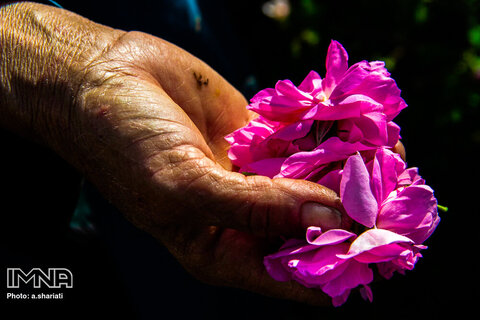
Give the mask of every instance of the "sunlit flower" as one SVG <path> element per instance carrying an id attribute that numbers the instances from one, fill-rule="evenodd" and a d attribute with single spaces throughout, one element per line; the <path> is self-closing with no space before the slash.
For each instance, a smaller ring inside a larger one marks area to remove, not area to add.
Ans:
<path id="1" fill-rule="evenodd" d="M 399 127 L 391 121 L 406 105 L 404 101 L 400 96 L 400 91 L 381 61 L 368 62 L 364 61 L 355 64 L 348 68 L 348 54 L 338 41 L 332 41 L 328 50 L 326 62 L 326 76 L 323 80 L 315 71 L 311 71 L 297 88 L 290 80 L 278 81 L 275 87 L 263 90 L 253 97 L 248 108 L 269 120 L 290 123 L 305 120 L 336 121 L 336 128 L 337 134 L 343 141 L 354 142 L 361 142 L 370 146 L 389 146 L 393 147 L 398 140 Z"/>
<path id="2" fill-rule="evenodd" d="M 384 229 L 409 238 L 415 244 L 420 244 L 428 238 L 433 232 L 440 220 L 437 209 L 437 203 L 432 190 L 419 175 L 416 168 L 407 169 L 405 164 L 398 154 L 384 148 L 380 148 L 376 152 L 374 158 L 365 164 L 360 154 L 352 156 L 348 159 L 343 170 L 340 186 L 340 194 L 344 208 L 352 219 L 366 227 Z"/>
<path id="3" fill-rule="evenodd" d="M 321 78 L 315 71 L 311 71 L 298 87 L 288 80 L 278 81 L 274 88 L 263 89 L 253 97 L 247 108 L 259 114 L 256 119 L 226 137 L 231 146 L 228 156 L 240 172 L 277 178 L 281 177 L 310 180 L 327 187 L 339 194 L 346 214 L 345 220 L 351 220 L 351 225 L 345 229 L 322 230 L 314 225 L 307 229 L 306 240 L 290 239 L 275 253 L 265 257 L 264 262 L 269 274 L 278 281 L 297 281 L 305 286 L 320 289 L 331 297 L 333 305 L 338 306 L 346 301 L 352 289 L 359 288 L 363 297 L 371 301 L 374 297 L 369 285 L 373 279 L 373 265 L 384 278 L 389 278 L 395 273 L 413 269 L 421 255 L 420 251 L 426 248 L 423 243 L 434 231 L 440 220 L 437 211 L 437 203 L 432 190 L 419 175 L 416 168 L 407 168 L 401 157 L 390 150 L 398 142 L 400 129 L 392 120 L 406 105 L 395 82 L 385 68 L 383 62 L 360 62 L 348 67 L 348 57 L 344 48 L 336 41 L 332 41 L 328 49 L 325 79 Z"/>
<path id="4" fill-rule="evenodd" d="M 363 61 L 355 64 L 348 68 L 348 56 L 344 48 L 337 41 L 332 41 L 329 47 L 326 62 L 327 73 L 324 80 L 312 70 L 297 88 L 290 80 L 278 81 L 275 87 L 262 90 L 253 97 L 247 108 L 259 114 L 258 118 L 245 127 L 237 130 L 225 138 L 231 145 L 229 156 L 233 163 L 244 171 L 250 170 L 254 173 L 270 176 L 304 178 L 304 173 L 292 173 L 292 168 L 296 168 L 296 162 L 306 163 L 318 169 L 318 158 L 333 148 L 342 161 L 354 152 L 385 146 L 393 147 L 398 141 L 400 129 L 392 120 L 406 105 L 395 82 L 385 68 L 383 62 L 371 62 Z M 269 168 L 268 172 L 264 172 L 262 168 Z"/>
<path id="5" fill-rule="evenodd" d="M 333 304 L 337 306 L 343 304 L 348 297 L 350 290 L 360 285 L 366 285 L 373 280 L 373 273 L 367 264 L 359 262 L 354 259 L 348 259 L 340 258 L 339 255 L 344 255 L 348 252 L 349 244 L 346 240 L 357 237 L 354 233 L 339 229 L 330 230 L 323 233 L 320 228 L 310 227 L 307 231 L 307 242 L 293 239 L 286 242 L 277 253 L 265 257 L 264 262 L 268 272 L 276 281 L 287 281 L 294 280 L 309 288 L 319 288 L 333 298 Z"/>
<path id="6" fill-rule="evenodd" d="M 361 286 L 365 297 L 371 300 L 373 296 L 368 285 L 373 279 L 373 272 L 369 265 L 377 264 L 379 273 L 388 280 L 395 271 L 402 273 L 406 270 L 412 270 L 421 255 L 419 251 L 426 248 L 422 243 L 430 236 L 440 221 L 437 212 L 437 202 L 430 187 L 426 186 L 415 168 L 406 169 L 406 165 L 398 155 L 385 148 L 379 148 L 366 165 L 360 153 L 349 157 L 343 169 L 331 171 L 322 178 L 328 181 L 332 187 L 339 191 L 346 213 L 360 226 L 353 229 L 361 230 L 359 235 L 343 229 L 333 229 L 322 233 L 320 228 L 310 227 L 307 232 L 306 241 L 296 240 L 288 240 L 277 253 L 265 257 L 264 262 L 269 274 L 278 281 L 294 280 L 308 287 L 320 288 L 331 297 L 333 304 L 337 306 L 344 303 L 352 289 Z"/>

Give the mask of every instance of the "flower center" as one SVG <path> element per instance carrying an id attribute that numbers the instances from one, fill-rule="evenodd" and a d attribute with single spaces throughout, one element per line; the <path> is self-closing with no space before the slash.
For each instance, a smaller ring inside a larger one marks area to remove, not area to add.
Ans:
<path id="1" fill-rule="evenodd" d="M 322 91 L 315 96 L 315 97 L 318 101 L 318 103 L 324 102 L 328 99 L 327 98 L 324 92 Z"/>

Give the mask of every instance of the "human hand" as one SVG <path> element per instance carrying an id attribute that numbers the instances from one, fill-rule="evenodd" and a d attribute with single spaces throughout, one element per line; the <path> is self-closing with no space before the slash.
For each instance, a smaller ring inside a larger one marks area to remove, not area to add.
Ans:
<path id="1" fill-rule="evenodd" d="M 234 286 L 279 297 L 324 304 L 322 293 L 291 283 L 285 284 L 274 281 L 266 274 L 262 259 L 270 248 L 269 238 L 281 235 L 290 236 L 303 236 L 305 226 L 316 224 L 328 228 L 340 226 L 341 218 L 324 207 L 314 208 L 314 203 L 321 203 L 334 207 L 339 205 L 336 195 L 325 188 L 308 182 L 278 179 L 272 180 L 265 177 L 247 177 L 230 171 L 231 165 L 226 154 L 228 146 L 223 137 L 249 121 L 251 115 L 246 111 L 244 98 L 223 79 L 205 64 L 171 44 L 142 33 L 130 33 L 123 36 L 96 65 L 89 73 L 103 75 L 106 70 L 122 70 L 115 77 L 83 93 L 84 107 L 87 113 L 83 136 L 92 135 L 92 140 L 85 145 L 92 146 L 100 136 L 105 141 L 101 148 L 101 159 L 95 159 L 92 170 L 86 170 L 92 180 L 126 215 L 136 225 L 143 228 L 159 239 L 167 247 L 183 266 L 198 278 L 212 284 Z M 314 210 L 323 210 L 324 216 L 311 217 Z M 302 206 L 305 202 L 305 214 L 302 222 Z M 109 168 L 119 168 L 105 176 Z M 149 52 L 138 53 L 147 47 Z M 95 170 L 100 166 L 104 167 L 102 171 Z"/>
<path id="2" fill-rule="evenodd" d="M 0 100 L 7 116 L 1 123 L 12 130 L 35 137 L 52 148 L 85 174 L 90 181 L 137 226 L 144 229 L 160 240 L 172 253 L 182 265 L 198 278 L 209 283 L 237 287 L 277 297 L 317 304 L 328 304 L 329 300 L 319 291 L 305 288 L 297 283 L 279 283 L 270 278 L 264 269 L 263 258 L 268 252 L 272 240 L 279 236 L 302 236 L 306 227 L 311 225 L 332 228 L 341 226 L 341 216 L 337 210 L 341 205 L 336 194 L 320 185 L 309 182 L 256 176 L 249 177 L 233 172 L 226 153 L 228 145 L 222 137 L 249 122 L 252 116 L 245 108 L 246 100 L 210 67 L 174 45 L 144 33 L 119 31 L 93 23 L 69 12 L 40 5 L 22 3 L 3 10 L 2 44 L 7 48 L 2 55 L 3 88 L 16 88 L 12 90 L 1 89 Z M 19 25 L 8 15 L 22 15 L 25 25 Z M 7 49 L 24 45 L 22 52 Z M 22 61 L 15 67 L 5 61 Z M 21 42 L 29 36 L 34 42 Z M 4 25 L 9 22 L 15 25 L 9 29 Z"/>

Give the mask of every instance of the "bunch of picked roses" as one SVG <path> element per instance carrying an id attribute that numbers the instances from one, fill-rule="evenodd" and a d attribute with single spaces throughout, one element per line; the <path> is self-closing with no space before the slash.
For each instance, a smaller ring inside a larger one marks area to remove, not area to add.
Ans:
<path id="1" fill-rule="evenodd" d="M 396 271 L 412 270 L 425 247 L 422 243 L 432 234 L 440 219 L 437 212 L 437 203 L 432 190 L 418 174 L 417 168 L 408 168 L 400 156 L 390 150 L 399 142 L 400 127 L 392 121 L 406 105 L 395 82 L 383 63 L 362 61 L 348 68 L 348 55 L 340 43 L 332 40 L 327 53 L 325 79 L 321 78 L 315 71 L 311 71 L 298 87 L 288 80 L 278 81 L 275 87 L 262 90 L 253 97 L 247 108 L 259 114 L 256 119 L 226 137 L 230 144 L 229 157 L 242 173 L 309 180 L 328 187 L 339 194 L 345 211 L 353 221 L 353 226 L 347 229 L 331 229 L 326 231 L 314 226 L 308 228 L 305 239 L 290 239 L 275 253 L 265 257 L 264 263 L 270 275 L 278 281 L 294 280 L 308 287 L 318 288 L 330 296 L 334 305 L 339 306 L 346 301 L 352 289 L 359 287 L 363 297 L 372 301 L 372 292 L 368 285 L 372 282 L 374 269 L 387 280 Z"/>

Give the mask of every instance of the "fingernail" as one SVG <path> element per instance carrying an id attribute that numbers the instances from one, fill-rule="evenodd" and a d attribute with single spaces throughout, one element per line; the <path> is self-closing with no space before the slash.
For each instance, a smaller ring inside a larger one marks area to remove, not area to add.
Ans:
<path id="1" fill-rule="evenodd" d="M 301 220 L 303 228 L 307 228 L 311 226 L 315 226 L 320 227 L 325 230 L 330 229 L 340 228 L 342 219 L 339 211 L 333 208 L 322 205 L 318 203 L 312 202 L 307 202 L 302 205 L 301 210 Z"/>

